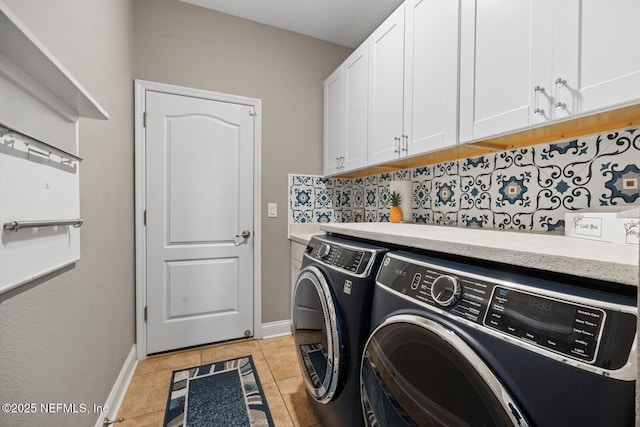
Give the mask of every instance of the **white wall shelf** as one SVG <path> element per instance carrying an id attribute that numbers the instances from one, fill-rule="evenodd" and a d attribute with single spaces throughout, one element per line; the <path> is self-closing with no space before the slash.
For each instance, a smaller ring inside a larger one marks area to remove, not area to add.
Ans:
<path id="1" fill-rule="evenodd" d="M 80 208 L 78 140 L 78 122 L 81 117 L 108 120 L 108 114 L 96 101 L 12 12 L 4 2 L 0 0 L 0 224 L 4 224 L 0 236 L 0 294 L 73 264 L 80 259 Z"/>
<path id="2" fill-rule="evenodd" d="M 0 0 L 0 54 L 3 58 L 0 64 L 0 73 L 10 79 L 18 80 L 20 78 L 15 76 L 17 70 L 7 64 L 7 60 L 29 77 L 43 89 L 47 91 L 61 102 L 78 117 L 84 117 L 98 119 L 108 119 L 108 114 L 51 53 L 28 29 L 13 13 L 2 0 Z M 48 103 L 54 101 L 42 99 L 43 102 Z"/>

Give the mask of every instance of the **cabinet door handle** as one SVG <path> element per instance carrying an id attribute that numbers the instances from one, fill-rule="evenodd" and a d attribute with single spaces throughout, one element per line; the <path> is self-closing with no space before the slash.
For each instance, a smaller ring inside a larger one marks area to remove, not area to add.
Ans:
<path id="1" fill-rule="evenodd" d="M 406 135 L 402 135 L 403 142 L 403 146 L 402 151 L 403 151 L 408 154 L 408 136 Z"/>
<path id="2" fill-rule="evenodd" d="M 540 108 L 539 103 L 539 99 L 540 93 L 545 93 L 545 88 L 538 85 L 537 85 L 533 88 L 534 92 L 534 114 L 544 115 L 545 113 L 544 109 Z"/>
<path id="3" fill-rule="evenodd" d="M 556 109 L 566 109 L 568 105 L 564 102 L 563 102 L 560 96 L 561 90 L 561 88 L 566 86 L 567 85 L 567 81 L 566 80 L 561 78 L 557 78 L 555 81 L 555 99 L 556 101 L 554 105 Z"/>
<path id="4" fill-rule="evenodd" d="M 398 137 L 394 137 L 394 142 L 395 140 L 394 147 L 394 153 L 400 153 L 400 138 Z"/>

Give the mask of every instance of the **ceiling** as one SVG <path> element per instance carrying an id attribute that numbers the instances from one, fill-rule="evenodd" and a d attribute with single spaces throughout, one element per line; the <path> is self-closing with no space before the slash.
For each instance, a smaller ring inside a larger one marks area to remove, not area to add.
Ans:
<path id="1" fill-rule="evenodd" d="M 353 48 L 361 44 L 366 38 L 403 0 L 249 0 L 180 0 L 180 1 L 200 6 L 261 23 L 306 35 L 337 44 Z"/>

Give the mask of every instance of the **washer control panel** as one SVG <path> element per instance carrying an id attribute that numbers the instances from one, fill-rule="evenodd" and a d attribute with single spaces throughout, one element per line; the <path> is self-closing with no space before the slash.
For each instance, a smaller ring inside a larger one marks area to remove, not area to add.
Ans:
<path id="1" fill-rule="evenodd" d="M 591 362 L 595 360 L 597 346 L 605 317 L 605 312 L 600 309 L 575 304 L 501 286 L 495 286 L 493 291 L 488 310 L 484 319 L 484 325 L 512 336 L 533 342 L 540 346 L 584 361 Z"/>
<path id="2" fill-rule="evenodd" d="M 373 255 L 372 251 L 362 250 L 352 248 L 336 243 L 321 240 L 314 238 L 309 244 L 306 249 L 307 255 L 314 259 L 327 265 L 359 275 L 365 272 Z"/>
<path id="3" fill-rule="evenodd" d="M 588 364 L 596 363 L 601 339 L 608 315 L 619 316 L 622 314 L 582 303 L 585 299 L 571 295 L 498 279 L 490 275 L 491 270 L 476 268 L 487 274 L 475 274 L 473 267 L 468 271 L 441 266 L 434 263 L 418 261 L 414 255 L 403 256 L 403 253 L 389 253 L 384 258 L 377 277 L 377 283 L 448 317 L 475 324 L 481 328 L 502 336 L 507 336 Z M 454 262 L 443 262 L 444 265 L 451 266 Z"/>

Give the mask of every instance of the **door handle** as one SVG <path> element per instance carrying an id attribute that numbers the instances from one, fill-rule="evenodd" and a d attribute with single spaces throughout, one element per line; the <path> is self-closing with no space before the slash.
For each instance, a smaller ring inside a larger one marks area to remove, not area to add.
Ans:
<path id="1" fill-rule="evenodd" d="M 251 235 L 251 232 L 248 230 L 243 230 L 241 234 L 239 235 L 235 235 L 236 238 L 240 238 L 240 236 L 243 240 L 240 242 L 234 241 L 234 245 L 237 246 L 247 243 L 247 241 Z"/>

